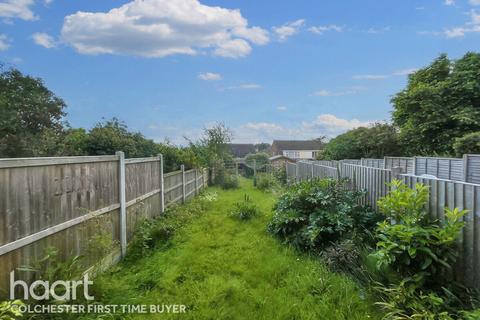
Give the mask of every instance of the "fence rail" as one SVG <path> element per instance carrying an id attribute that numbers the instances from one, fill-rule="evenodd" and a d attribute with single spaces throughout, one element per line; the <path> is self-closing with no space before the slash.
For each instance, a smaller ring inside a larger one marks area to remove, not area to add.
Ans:
<path id="1" fill-rule="evenodd" d="M 163 157 L 124 159 L 123 153 L 120 152 L 113 156 L 38 158 L 10 159 L 0 159 L 0 297 L 8 294 L 9 273 L 22 265 L 28 265 L 43 255 L 46 248 L 52 246 L 57 248 L 61 259 L 83 254 L 86 267 L 93 265 L 110 253 L 116 261 L 120 253 L 124 255 L 128 241 L 132 238 L 135 228 L 146 218 L 151 218 L 162 213 L 167 206 L 190 199 L 206 186 L 208 177 L 206 171 L 196 169 L 185 171 L 182 165 L 182 170 L 164 174 L 163 169 Z M 100 234 L 112 241 L 113 252 L 97 252 L 98 246 L 93 239 Z M 23 278 L 28 281 L 28 275 L 15 274 Z"/>
<path id="2" fill-rule="evenodd" d="M 287 181 L 300 181 L 312 178 L 349 178 L 349 188 L 357 191 L 361 190 L 365 191 L 365 195 L 361 200 L 362 204 L 370 206 L 378 211 L 378 199 L 387 195 L 390 190 L 388 184 L 395 178 L 401 179 L 409 186 L 414 188 L 417 183 L 422 183 L 429 186 L 429 198 L 427 207 L 430 217 L 440 220 L 444 218 L 444 208 L 457 208 L 469 210 L 464 218 L 465 226 L 460 235 L 457 246 L 459 253 L 459 261 L 455 269 L 457 279 L 468 286 L 480 287 L 480 184 L 421 176 L 417 176 L 411 173 L 401 174 L 403 170 L 410 166 L 407 159 L 395 158 L 388 161 L 387 165 L 392 166 L 396 164 L 403 167 L 377 168 L 347 163 L 339 160 L 336 167 L 322 165 L 312 161 L 300 161 L 296 163 L 287 164 Z"/>

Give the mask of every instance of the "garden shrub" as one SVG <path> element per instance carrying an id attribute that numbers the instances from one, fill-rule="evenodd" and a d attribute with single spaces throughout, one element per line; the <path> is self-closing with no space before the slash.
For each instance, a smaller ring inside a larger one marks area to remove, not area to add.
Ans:
<path id="1" fill-rule="evenodd" d="M 252 202 L 249 196 L 245 194 L 242 202 L 235 202 L 234 207 L 230 213 L 230 216 L 240 220 L 248 220 L 258 215 L 259 214 L 259 210 L 257 206 L 253 203 Z"/>
<path id="2" fill-rule="evenodd" d="M 400 181 L 396 180 L 391 183 L 392 190 L 389 194 L 378 202 L 380 211 L 384 214 L 386 219 L 378 225 L 377 232 L 378 241 L 376 250 L 372 255 L 376 260 L 378 269 L 388 267 L 396 273 L 400 281 L 377 287 L 378 291 L 384 296 L 384 301 L 379 303 L 387 312 L 386 319 L 396 319 L 403 315 L 407 319 L 455 319 L 460 308 L 472 308 L 463 302 L 462 295 L 469 296 L 454 280 L 452 267 L 457 257 L 455 247 L 457 237 L 464 224 L 461 220 L 466 211 L 445 209 L 445 218 L 441 221 L 430 220 L 426 207 L 428 199 L 428 187 L 418 183 L 413 190 Z"/>
<path id="3" fill-rule="evenodd" d="M 11 301 L 6 301 L 0 302 L 0 319 L 5 320 L 13 320 L 21 318 L 24 314 L 18 309 L 25 306 L 25 304 L 20 300 L 15 300 Z"/>
<path id="4" fill-rule="evenodd" d="M 221 184 L 221 187 L 224 189 L 235 189 L 239 187 L 239 182 L 237 176 L 233 174 L 225 174 L 225 175 Z"/>
<path id="5" fill-rule="evenodd" d="M 271 190 L 272 189 L 278 186 L 278 182 L 274 176 L 272 174 L 268 173 L 258 173 L 254 179 L 254 185 L 259 189 L 263 191 Z"/>
<path id="6" fill-rule="evenodd" d="M 341 240 L 349 236 L 357 236 L 361 237 L 366 234 L 363 230 L 371 228 L 378 218 L 366 208 L 359 205 L 358 200 L 363 196 L 363 192 L 350 191 L 346 189 L 346 180 L 323 179 L 322 180 L 315 179 L 298 183 L 292 186 L 280 198 L 275 207 L 275 213 L 269 225 L 269 231 L 278 236 L 285 241 L 300 249 L 318 251 L 334 242 Z"/>

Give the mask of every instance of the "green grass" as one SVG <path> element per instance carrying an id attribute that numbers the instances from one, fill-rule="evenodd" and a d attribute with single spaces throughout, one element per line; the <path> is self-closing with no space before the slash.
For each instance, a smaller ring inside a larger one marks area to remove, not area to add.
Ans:
<path id="1" fill-rule="evenodd" d="M 225 191 L 213 187 L 208 190 L 218 192 L 218 199 L 208 205 L 208 209 L 178 230 L 168 245 L 157 247 L 151 255 L 134 261 L 122 263 L 95 280 L 95 299 L 105 304 L 183 304 L 187 306 L 187 314 L 130 315 L 131 318 L 192 319 L 335 319 L 361 319 L 378 318 L 371 302 L 364 299 L 353 281 L 342 275 L 331 273 L 318 260 L 298 253 L 284 245 L 267 233 L 266 226 L 272 213 L 272 207 L 276 199 L 275 194 L 262 192 L 253 188 L 250 180 L 241 179 L 239 189 Z M 252 202 L 258 204 L 261 214 L 248 221 L 241 221 L 228 216 L 234 202 L 243 200 L 245 193 L 250 195 Z"/>

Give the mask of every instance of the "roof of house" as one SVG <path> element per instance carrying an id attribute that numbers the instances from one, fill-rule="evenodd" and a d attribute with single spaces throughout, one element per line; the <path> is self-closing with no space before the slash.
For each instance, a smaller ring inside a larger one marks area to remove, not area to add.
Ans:
<path id="1" fill-rule="evenodd" d="M 272 145 L 280 150 L 319 150 L 323 149 L 323 144 L 321 141 L 317 140 L 274 140 L 272 144 Z"/>
<path id="2" fill-rule="evenodd" d="M 289 160 L 293 162 L 294 162 L 294 160 L 290 158 L 283 155 L 275 155 L 277 156 L 273 156 L 269 158 L 269 161 L 274 161 L 280 159 L 284 159 Z"/>
<path id="3" fill-rule="evenodd" d="M 229 146 L 231 151 L 234 156 L 240 158 L 244 158 L 247 154 L 256 152 L 256 149 L 254 145 L 252 144 L 229 144 L 228 146 Z"/>

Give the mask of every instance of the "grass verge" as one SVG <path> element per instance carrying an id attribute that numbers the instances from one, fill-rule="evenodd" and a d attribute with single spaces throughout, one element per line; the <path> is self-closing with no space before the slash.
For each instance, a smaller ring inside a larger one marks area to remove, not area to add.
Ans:
<path id="1" fill-rule="evenodd" d="M 371 302 L 364 298 L 354 283 L 345 276 L 328 271 L 324 265 L 314 258 L 299 254 L 294 250 L 281 244 L 266 232 L 266 226 L 271 217 L 272 207 L 276 199 L 275 195 L 254 189 L 250 180 L 241 179 L 239 189 L 232 190 L 208 189 L 218 193 L 218 199 L 210 204 L 201 215 L 192 215 L 188 222 L 176 230 L 174 235 L 162 245 L 156 247 L 151 254 L 135 259 L 128 259 L 96 279 L 94 289 L 96 300 L 104 304 L 182 304 L 187 306 L 186 314 L 130 314 L 129 318 L 140 319 L 285 319 L 361 319 L 378 318 Z M 252 202 L 256 203 L 261 213 L 247 222 L 228 217 L 233 204 L 242 200 L 247 193 Z"/>

